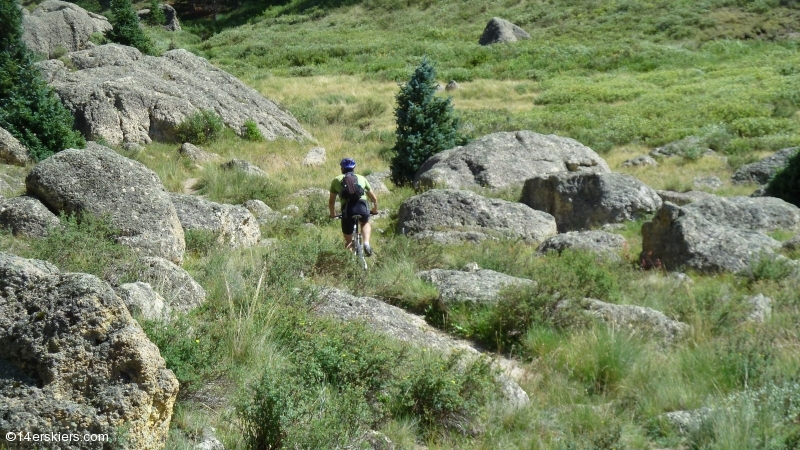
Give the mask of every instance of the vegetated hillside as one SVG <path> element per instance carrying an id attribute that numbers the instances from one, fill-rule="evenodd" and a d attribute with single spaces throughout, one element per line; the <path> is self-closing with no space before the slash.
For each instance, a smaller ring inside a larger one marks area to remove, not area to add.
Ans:
<path id="1" fill-rule="evenodd" d="M 376 80 L 402 81 L 425 54 L 436 62 L 441 79 L 462 82 L 485 79 L 516 81 L 511 98 L 463 111 L 465 125 L 479 135 L 498 130 L 530 129 L 573 137 L 601 152 L 634 142 L 654 147 L 690 135 L 710 135 L 711 147 L 731 155 L 733 167 L 747 161 L 752 151 L 772 151 L 800 143 L 795 113 L 800 105 L 800 57 L 797 52 L 800 11 L 792 2 L 764 1 L 609 1 L 409 2 L 375 0 L 360 2 L 291 2 L 281 7 L 249 2 L 217 19 L 186 22 L 186 29 L 205 39 L 200 43 L 189 37 L 180 38 L 211 61 L 255 83 L 272 76 L 308 77 L 345 74 Z M 479 46 L 477 42 L 487 21 L 494 16 L 503 17 L 525 28 L 533 38 L 510 45 Z M 509 110 L 504 103 L 523 96 L 527 106 Z M 457 106 L 462 96 L 454 93 Z"/>

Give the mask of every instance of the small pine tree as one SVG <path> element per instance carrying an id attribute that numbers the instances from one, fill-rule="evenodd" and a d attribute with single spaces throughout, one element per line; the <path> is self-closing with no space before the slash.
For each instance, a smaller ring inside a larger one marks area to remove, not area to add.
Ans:
<path id="1" fill-rule="evenodd" d="M 144 33 L 140 26 L 138 16 L 134 10 L 130 0 L 111 0 L 112 22 L 113 29 L 107 35 L 110 40 L 117 43 L 138 48 L 142 53 L 149 54 L 154 54 L 153 43 Z"/>
<path id="2" fill-rule="evenodd" d="M 795 205 L 800 206 L 800 149 L 789 161 L 787 166 L 777 173 L 768 185 L 766 191 L 768 195 L 780 198 Z"/>
<path id="3" fill-rule="evenodd" d="M 165 24 L 166 18 L 164 10 L 161 8 L 158 0 L 151 0 L 150 5 L 150 14 L 148 18 L 148 23 L 153 26 L 161 26 Z"/>
<path id="4" fill-rule="evenodd" d="M 40 72 L 33 63 L 33 58 L 22 40 L 22 16 L 17 1 L 1 0 L 0 5 L 0 127 L 4 128 L 28 148 L 30 156 L 35 160 L 40 160 L 67 148 L 82 148 L 86 145 L 83 137 L 72 129 L 74 119 L 42 78 Z"/>
<path id="5" fill-rule="evenodd" d="M 455 146 L 458 140 L 458 120 L 454 113 L 450 98 L 435 97 L 437 87 L 435 69 L 425 57 L 408 82 L 400 87 L 400 92 L 396 95 L 397 105 L 395 110 L 396 124 L 396 142 L 393 150 L 395 155 L 391 162 L 392 181 L 396 184 L 401 185 L 413 181 L 414 176 L 423 163 L 435 154 Z"/>

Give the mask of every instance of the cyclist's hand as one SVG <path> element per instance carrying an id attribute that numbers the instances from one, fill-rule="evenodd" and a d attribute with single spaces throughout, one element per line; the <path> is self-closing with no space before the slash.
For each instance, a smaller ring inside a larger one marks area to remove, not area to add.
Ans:
<path id="1" fill-rule="evenodd" d="M 370 212 L 370 214 L 374 215 L 378 215 L 378 212 L 376 208 L 373 208 Z"/>

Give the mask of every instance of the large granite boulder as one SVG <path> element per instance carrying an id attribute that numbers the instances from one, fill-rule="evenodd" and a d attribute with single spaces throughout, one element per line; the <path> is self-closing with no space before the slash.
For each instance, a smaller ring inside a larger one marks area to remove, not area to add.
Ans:
<path id="1" fill-rule="evenodd" d="M 377 299 L 366 297 L 357 297 L 335 289 L 324 289 L 321 293 L 320 303 L 314 309 L 318 314 L 334 317 L 346 322 L 364 322 L 370 325 L 373 330 L 418 347 L 425 348 L 449 354 L 455 351 L 460 351 L 471 357 L 478 357 L 481 353 L 468 342 L 452 338 L 427 324 L 423 318 L 409 313 L 400 308 L 389 305 Z M 525 374 L 513 361 L 502 357 L 495 357 L 495 361 L 502 371 L 497 378 L 505 396 L 511 404 L 520 407 L 529 404 L 530 400 L 526 392 L 518 385 L 516 380 L 523 378 Z"/>
<path id="2" fill-rule="evenodd" d="M 91 143 L 83 150 L 67 149 L 44 160 L 34 167 L 26 178 L 27 193 L 38 198 L 54 212 L 69 214 L 90 214 L 97 217 L 107 217 L 113 226 L 120 230 L 119 243 L 130 247 L 147 256 L 160 256 L 177 263 L 181 263 L 185 249 L 184 233 L 174 207 L 164 187 L 156 174 L 140 163 L 124 157 L 105 147 Z"/>
<path id="3" fill-rule="evenodd" d="M 110 439 L 123 437 L 119 434 L 124 430 L 126 444 L 88 442 L 78 439 L 66 444 L 43 447 L 65 449 L 162 449 L 166 441 L 174 403 L 178 392 L 178 383 L 172 372 L 167 369 L 158 349 L 147 337 L 109 285 L 92 275 L 62 272 L 47 262 L 21 258 L 0 252 L 0 345 L 4 349 L 0 355 L 0 433 L 27 431 L 46 434 L 107 434 Z"/>
<path id="4" fill-rule="evenodd" d="M 73 3 L 56 0 L 47 0 L 31 13 L 23 15 L 23 40 L 29 50 L 50 57 L 61 52 L 72 52 L 86 49 L 93 46 L 89 38 L 95 33 L 103 33 L 112 30 L 112 26 L 106 17 L 87 11 Z"/>
<path id="5" fill-rule="evenodd" d="M 518 26 L 504 19 L 498 17 L 494 17 L 487 24 L 479 41 L 479 45 L 488 45 L 498 43 L 514 42 L 525 39 L 530 39 L 531 37 L 528 33 Z"/>
<path id="6" fill-rule="evenodd" d="M 800 208 L 775 197 L 719 197 L 711 195 L 697 200 L 682 207 L 688 211 L 696 212 L 701 216 L 713 223 L 740 229 L 765 232 L 784 230 L 800 231 Z"/>
<path id="7" fill-rule="evenodd" d="M 623 236 L 616 234 L 598 230 L 593 230 L 589 231 L 578 231 L 563 233 L 549 238 L 538 247 L 537 252 L 543 254 L 554 251 L 559 254 L 568 249 L 588 251 L 618 259 L 618 253 L 628 247 L 627 241 Z"/>
<path id="8" fill-rule="evenodd" d="M 6 130 L 0 127 L 0 163 L 22 166 L 30 162 L 30 158 L 28 154 L 28 150 L 12 135 Z"/>
<path id="9" fill-rule="evenodd" d="M 466 145 L 458 147 L 436 154 L 423 164 L 415 175 L 415 179 L 421 186 L 463 189 L 477 187 L 502 188 L 521 184 L 529 178 L 567 172 L 610 172 L 607 163 L 594 151 L 572 139 L 553 135 L 544 135 L 528 131 L 491 133 Z"/>
<path id="10" fill-rule="evenodd" d="M 547 212 L 555 217 L 560 232 L 588 229 L 597 226 L 639 219 L 661 208 L 662 200 L 655 191 L 637 179 L 629 175 L 618 173 L 571 173 L 532 178 L 526 181 L 522 193 L 521 202 L 535 209 Z"/>
<path id="11" fill-rule="evenodd" d="M 182 49 L 171 50 L 158 57 L 143 55 L 135 48 L 114 44 L 108 44 L 88 50 L 68 54 L 64 57 L 74 69 L 67 68 L 62 60 L 50 60 L 39 63 L 45 79 L 55 89 L 62 101 L 73 114 L 78 128 L 89 138 L 101 138 L 114 145 L 123 142 L 150 143 L 152 138 L 167 141 L 175 140 L 176 127 L 188 117 L 202 109 L 215 112 L 235 133 L 242 133 L 245 121 L 254 120 L 261 134 L 269 140 L 284 138 L 302 140 L 311 138 L 292 115 L 231 75 L 214 67 L 206 60 Z"/>
<path id="12" fill-rule="evenodd" d="M 660 266 L 670 270 L 676 270 L 682 267 L 689 267 L 702 272 L 739 271 L 746 269 L 763 256 L 773 254 L 776 249 L 780 248 L 781 243 L 760 232 L 716 223 L 703 216 L 699 210 L 688 208 L 691 204 L 682 207 L 666 202 L 652 220 L 643 224 L 642 229 L 643 244 L 642 259 L 647 265 Z"/>
<path id="13" fill-rule="evenodd" d="M 442 190 L 434 189 L 407 199 L 399 208 L 398 229 L 404 233 L 417 233 L 439 231 L 474 232 L 491 236 L 540 242 L 545 239 L 556 234 L 556 224 L 554 218 L 546 213 L 532 209 L 522 204 L 496 199 L 483 197 L 473 192 L 447 189 Z"/>
<path id="14" fill-rule="evenodd" d="M 745 165 L 736 170 L 732 177 L 733 184 L 743 184 L 752 183 L 762 185 L 767 184 L 777 172 L 787 166 L 790 160 L 800 149 L 800 147 L 794 147 L 781 150 L 757 162 Z"/>
<path id="15" fill-rule="evenodd" d="M 179 219 L 184 231 L 195 230 L 209 231 L 216 234 L 218 242 L 231 248 L 254 246 L 260 241 L 261 235 L 258 220 L 243 206 L 215 203 L 197 196 L 185 194 L 169 193 L 170 198 L 176 209 Z"/>
<path id="16" fill-rule="evenodd" d="M 59 218 L 48 209 L 36 198 L 28 196 L 20 196 L 4 200 L 0 204 L 0 228 L 9 228 L 14 236 L 37 237 L 46 237 L 49 233 L 50 229 L 56 227 L 60 226 Z"/>
<path id="17" fill-rule="evenodd" d="M 528 279 L 515 277 L 491 270 L 479 268 L 476 263 L 465 268 L 465 270 L 454 270 L 434 269 L 417 273 L 418 277 L 436 286 L 442 301 L 446 303 L 467 302 L 491 304 L 496 303 L 499 299 L 498 295 L 501 290 L 509 286 L 519 286 L 533 283 Z"/>
<path id="18" fill-rule="evenodd" d="M 171 310 L 181 313 L 185 313 L 203 304 L 206 299 L 206 292 L 200 284 L 196 282 L 192 276 L 182 268 L 163 258 L 155 257 L 146 257 L 140 259 L 138 267 L 138 280 L 149 284 L 155 292 L 162 296 L 165 301 L 165 305 Z"/>

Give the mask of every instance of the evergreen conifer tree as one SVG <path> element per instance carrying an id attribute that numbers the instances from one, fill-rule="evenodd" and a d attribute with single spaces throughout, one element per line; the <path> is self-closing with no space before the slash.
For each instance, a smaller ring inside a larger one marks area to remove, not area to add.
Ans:
<path id="1" fill-rule="evenodd" d="M 163 9 L 161 9 L 160 4 L 158 0 L 151 0 L 150 5 L 150 14 L 148 18 L 148 23 L 153 26 L 161 26 L 165 24 L 166 18 L 165 13 Z"/>
<path id="2" fill-rule="evenodd" d="M 67 148 L 82 148 L 85 144 L 83 137 L 71 128 L 75 120 L 69 111 L 65 108 L 49 86 L 43 81 L 39 70 L 34 66 L 32 56 L 22 40 L 22 15 L 16 0 L 2 0 L 0 4 L 0 127 L 4 128 L 28 148 L 30 156 L 35 160 L 40 160 Z"/>
<path id="3" fill-rule="evenodd" d="M 130 0 L 111 0 L 111 4 L 112 18 L 111 22 L 113 29 L 107 35 L 111 41 L 121 44 L 134 47 L 146 54 L 154 54 L 153 44 L 140 27 L 137 13 L 134 10 Z"/>
<path id="4" fill-rule="evenodd" d="M 411 183 L 416 172 L 422 164 L 435 154 L 455 146 L 458 140 L 458 120 L 454 113 L 450 98 L 441 98 L 435 96 L 437 86 L 435 69 L 428 59 L 424 58 L 408 82 L 400 87 L 400 92 L 396 95 L 397 105 L 395 110 L 396 124 L 396 142 L 393 150 L 395 155 L 391 162 L 392 181 L 399 185 Z"/>
<path id="5" fill-rule="evenodd" d="M 766 191 L 768 195 L 780 198 L 799 207 L 800 205 L 800 150 L 788 161 L 787 166 L 777 173 L 768 185 Z"/>

